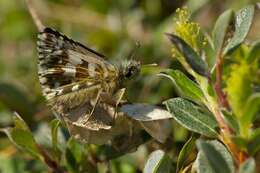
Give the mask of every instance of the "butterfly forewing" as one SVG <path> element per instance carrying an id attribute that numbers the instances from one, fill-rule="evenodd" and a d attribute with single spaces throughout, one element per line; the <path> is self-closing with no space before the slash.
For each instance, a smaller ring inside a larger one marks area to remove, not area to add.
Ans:
<path id="1" fill-rule="evenodd" d="M 68 94 L 77 90 L 86 89 L 90 86 L 96 85 L 98 86 L 102 83 L 104 83 L 111 80 L 111 78 L 116 78 L 118 73 L 116 68 L 111 64 L 105 60 L 104 61 L 104 56 L 92 50 L 81 44 L 70 39 L 64 35 L 60 33 L 49 28 L 46 28 L 43 32 L 39 33 L 38 38 L 37 45 L 39 60 L 38 69 L 40 82 L 42 86 L 43 92 L 47 99 L 51 99 L 57 96 Z"/>
<path id="2" fill-rule="evenodd" d="M 119 73 L 117 68 L 104 59 L 104 56 L 88 48 L 80 43 L 76 42 L 62 34 L 49 28 L 45 28 L 44 31 L 38 34 L 37 48 L 39 57 L 38 66 L 38 70 L 39 78 L 43 93 L 55 112 L 56 112 L 62 116 L 69 116 L 72 114 L 83 114 L 83 118 L 86 114 L 90 114 L 93 108 L 105 109 L 107 104 L 99 98 L 100 103 L 94 103 L 99 95 L 107 95 L 111 94 L 116 90 L 117 86 L 116 82 L 118 78 Z M 86 125 L 91 129 L 108 128 L 104 123 L 104 118 L 97 119 L 93 118 L 88 122 L 80 121 L 80 123 L 84 122 L 83 126 Z M 98 112 L 94 111 L 94 115 Z M 91 122 L 95 124 L 91 126 Z"/>

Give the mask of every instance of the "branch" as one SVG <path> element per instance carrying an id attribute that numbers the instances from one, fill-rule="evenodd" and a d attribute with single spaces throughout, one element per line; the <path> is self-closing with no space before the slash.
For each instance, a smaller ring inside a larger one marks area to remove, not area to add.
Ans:
<path id="1" fill-rule="evenodd" d="M 25 0 L 26 4 L 30 14 L 31 15 L 34 22 L 39 32 L 42 32 L 43 31 L 45 27 L 42 23 L 34 8 L 32 4 L 32 1 L 30 0 Z"/>
<path id="2" fill-rule="evenodd" d="M 219 105 L 228 109 L 229 107 L 229 106 L 228 102 L 226 98 L 226 94 L 222 91 L 222 70 L 223 60 L 222 56 L 218 55 L 217 57 L 216 68 L 216 81 L 214 86 L 216 93 L 218 97 L 218 99 Z"/>
<path id="3" fill-rule="evenodd" d="M 53 160 L 43 148 L 39 145 L 37 145 L 38 148 L 40 152 L 44 159 L 45 164 L 51 169 L 53 173 L 67 173 L 67 171 L 66 171 L 59 166 L 57 162 Z"/>

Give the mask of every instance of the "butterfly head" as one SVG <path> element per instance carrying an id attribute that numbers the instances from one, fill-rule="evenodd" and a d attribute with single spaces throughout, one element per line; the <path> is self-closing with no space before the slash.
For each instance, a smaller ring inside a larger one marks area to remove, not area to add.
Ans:
<path id="1" fill-rule="evenodd" d="M 141 65 L 140 62 L 133 60 L 129 60 L 121 64 L 120 70 L 121 76 L 124 80 L 129 80 L 135 78 L 139 74 L 141 69 Z"/>

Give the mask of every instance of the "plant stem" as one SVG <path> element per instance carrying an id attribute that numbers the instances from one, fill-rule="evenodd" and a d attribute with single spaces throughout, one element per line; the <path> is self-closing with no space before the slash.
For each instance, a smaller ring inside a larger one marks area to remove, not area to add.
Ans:
<path id="1" fill-rule="evenodd" d="M 226 98 L 226 94 L 222 91 L 222 70 L 223 60 L 222 56 L 218 53 L 216 65 L 216 81 L 214 86 L 217 96 L 219 105 L 228 109 L 229 107 L 229 106 L 228 102 Z"/>
<path id="2" fill-rule="evenodd" d="M 214 96 L 209 95 L 208 90 L 208 88 L 211 83 L 209 80 L 198 76 L 196 78 L 199 83 L 202 90 L 206 99 L 205 99 L 204 103 L 213 114 L 215 117 L 219 127 L 220 127 L 221 131 L 221 134 L 230 134 L 234 133 L 232 131 L 224 120 L 223 117 L 222 113 L 220 109 L 219 104 Z"/>
<path id="3" fill-rule="evenodd" d="M 40 152 L 44 159 L 45 164 L 51 169 L 53 173 L 67 173 L 67 171 L 66 171 L 59 166 L 57 162 L 52 159 L 44 149 L 45 148 L 43 148 L 39 145 L 37 145 L 37 146 L 39 150 L 39 152 Z"/>

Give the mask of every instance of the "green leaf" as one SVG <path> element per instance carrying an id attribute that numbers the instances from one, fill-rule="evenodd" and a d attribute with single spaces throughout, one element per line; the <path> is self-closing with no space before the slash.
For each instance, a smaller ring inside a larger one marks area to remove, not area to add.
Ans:
<path id="1" fill-rule="evenodd" d="M 73 155 L 76 160 L 77 163 L 81 162 L 84 152 L 84 146 L 76 141 L 75 139 L 71 138 L 70 139 L 68 142 L 68 147 L 71 151 Z"/>
<path id="2" fill-rule="evenodd" d="M 187 98 L 191 99 L 195 101 L 201 102 L 203 100 L 204 96 L 202 91 L 197 84 L 188 78 L 185 74 L 178 70 L 174 70 L 168 69 L 164 71 L 163 71 L 162 75 L 167 77 L 172 80 L 174 84 L 175 84 L 177 88 L 181 93 L 181 95 Z"/>
<path id="3" fill-rule="evenodd" d="M 236 145 L 238 149 L 245 151 L 246 150 L 248 145 L 248 141 L 244 138 L 240 136 L 236 135 L 238 136 L 231 136 L 231 138 L 232 142 Z"/>
<path id="4" fill-rule="evenodd" d="M 245 107 L 243 111 L 243 117 L 241 117 L 241 122 L 242 128 L 246 129 L 250 127 L 252 122 L 254 119 L 257 113 L 259 113 L 260 107 L 260 93 L 255 93 L 249 97 L 245 104 Z"/>
<path id="5" fill-rule="evenodd" d="M 222 110 L 224 120 L 228 125 L 235 133 L 239 134 L 239 125 L 237 121 L 234 116 L 231 112 L 223 111 Z"/>
<path id="6" fill-rule="evenodd" d="M 143 173 L 170 173 L 171 165 L 171 161 L 167 155 L 161 150 L 157 150 L 157 151 L 152 152 L 149 157 L 145 165 Z"/>
<path id="7" fill-rule="evenodd" d="M 260 41 L 259 41 L 255 43 L 252 47 L 247 58 L 247 62 L 249 63 L 252 63 L 256 60 L 260 58 Z"/>
<path id="8" fill-rule="evenodd" d="M 0 157 L 0 172 L 3 173 L 28 173 L 30 172 L 26 171 L 26 162 L 28 162 L 24 159 L 17 157 L 11 157 L 7 155 L 6 157 L 5 154 L 1 154 Z"/>
<path id="9" fill-rule="evenodd" d="M 31 132 L 28 128 L 26 124 L 18 114 L 15 115 L 14 120 L 15 127 L 11 128 L 0 129 L 3 131 L 14 144 L 23 150 L 28 152 L 29 153 L 33 156 L 39 159 L 43 160 L 43 159 L 39 150 L 36 142 Z"/>
<path id="10" fill-rule="evenodd" d="M 65 152 L 65 158 L 67 169 L 70 171 L 68 172 L 75 173 L 80 172 L 80 165 L 83 164 L 85 165 L 83 166 L 89 166 L 87 161 L 85 159 L 84 161 L 86 162 L 83 162 L 85 152 L 84 149 L 84 145 L 79 143 L 73 138 L 72 137 L 68 140 L 67 145 Z M 85 157 L 86 159 L 86 156 Z"/>
<path id="11" fill-rule="evenodd" d="M 1 82 L 0 85 L 0 98 L 1 102 L 7 106 L 11 111 L 15 111 L 22 115 L 24 120 L 30 124 L 33 124 L 33 116 L 32 116 L 35 111 L 35 107 L 36 107 L 32 102 L 32 101 L 28 99 L 27 95 L 14 86 L 10 84 Z"/>
<path id="12" fill-rule="evenodd" d="M 204 54 L 203 52 L 205 58 L 203 59 L 205 59 L 210 70 L 211 72 L 212 70 L 215 65 L 216 61 L 216 57 L 215 53 L 216 55 L 214 48 L 215 50 L 213 43 L 213 42 L 210 36 L 208 35 L 206 35 L 206 39 L 207 39 L 205 47 L 203 50 Z"/>
<path id="13" fill-rule="evenodd" d="M 199 150 L 199 153 L 197 157 L 197 161 L 198 167 L 197 169 L 198 173 L 231 173 L 235 171 L 234 164 L 232 158 L 232 157 L 224 145 L 217 141 L 216 140 L 212 141 L 208 141 L 198 140 L 197 142 L 197 146 Z"/>
<path id="14" fill-rule="evenodd" d="M 31 131 L 30 130 L 25 121 L 20 117 L 18 113 L 15 112 L 15 114 L 14 112 L 15 116 L 13 116 L 13 119 L 15 128 L 20 129 L 27 131 Z"/>
<path id="15" fill-rule="evenodd" d="M 164 103 L 169 111 L 171 112 L 175 120 L 183 126 L 190 130 L 203 135 L 210 137 L 217 137 L 217 131 L 214 129 L 217 127 L 217 123 L 215 119 L 212 114 L 209 113 L 204 111 L 204 112 L 197 106 L 187 100 L 186 100 L 182 98 L 174 98 L 166 101 Z"/>
<path id="16" fill-rule="evenodd" d="M 207 66 L 206 64 L 193 49 L 192 47 L 187 44 L 184 40 L 176 35 L 172 34 L 167 34 L 167 35 L 170 40 L 175 46 L 178 50 L 178 51 L 182 53 L 186 61 L 195 72 L 203 76 L 208 76 Z"/>
<path id="17" fill-rule="evenodd" d="M 249 141 L 248 148 L 248 150 L 249 154 L 253 156 L 255 154 L 260 150 L 260 128 L 256 128 L 258 129 L 254 129 L 254 131 L 253 131 Z"/>
<path id="18" fill-rule="evenodd" d="M 192 151 L 194 149 L 195 145 L 196 138 L 193 135 L 184 145 L 181 150 L 178 157 L 177 164 L 177 171 L 178 171 L 182 170 L 183 166 L 186 166 L 184 165 L 185 163 L 185 162 Z"/>
<path id="19" fill-rule="evenodd" d="M 234 35 L 226 47 L 224 51 L 224 54 L 227 54 L 234 50 L 237 47 L 243 42 L 246 37 L 252 23 L 253 18 L 254 14 L 254 6 L 252 5 L 246 6 L 248 7 L 243 8 L 237 12 L 235 22 L 235 31 Z"/>
<path id="20" fill-rule="evenodd" d="M 253 158 L 250 158 L 246 160 L 239 168 L 239 173 L 254 173 L 256 172 L 256 168 L 255 161 Z"/>
<path id="21" fill-rule="evenodd" d="M 243 116 L 244 109 L 245 107 L 245 103 L 248 99 L 252 92 L 252 88 L 251 84 L 253 79 L 251 66 L 248 64 L 243 60 L 238 64 L 233 64 L 230 69 L 232 69 L 231 70 L 230 74 L 226 81 L 227 85 L 226 89 L 227 95 L 228 100 L 233 111 L 235 116 L 239 119 Z"/>
<path id="22" fill-rule="evenodd" d="M 234 12 L 231 10 L 227 10 L 219 16 L 216 22 L 212 33 L 216 55 L 219 54 L 221 54 L 221 51 L 224 45 L 226 33 L 228 32 L 228 28 L 233 18 Z"/>
<path id="23" fill-rule="evenodd" d="M 192 14 L 197 12 L 198 11 L 208 3 L 209 3 L 209 0 L 195 0 L 197 1 L 192 0 L 188 0 L 184 6 L 188 8 L 189 12 Z"/>
<path id="24" fill-rule="evenodd" d="M 55 120 L 52 120 L 50 124 L 51 130 L 52 142 L 52 146 L 55 153 L 55 157 L 56 156 L 58 160 L 60 160 L 61 152 L 59 148 L 58 147 L 58 129 L 61 124 L 61 122 L 57 119 L 53 119 Z"/>
<path id="25" fill-rule="evenodd" d="M 65 157 L 66 167 L 69 171 L 70 173 L 74 173 L 78 172 L 78 165 L 76 160 L 73 154 L 69 148 L 68 147 L 65 151 Z"/>

